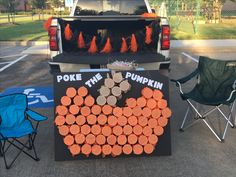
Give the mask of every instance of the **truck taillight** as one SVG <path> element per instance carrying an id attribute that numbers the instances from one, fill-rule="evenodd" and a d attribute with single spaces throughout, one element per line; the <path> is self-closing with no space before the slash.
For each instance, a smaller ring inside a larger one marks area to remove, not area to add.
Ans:
<path id="1" fill-rule="evenodd" d="M 170 47 L 170 29 L 169 25 L 163 25 L 162 27 L 162 31 L 161 46 L 161 50 L 168 50 Z"/>
<path id="2" fill-rule="evenodd" d="M 53 51 L 58 51 L 59 50 L 58 46 L 57 35 L 57 27 L 50 27 L 48 32 L 49 36 L 49 42 L 50 50 Z"/>

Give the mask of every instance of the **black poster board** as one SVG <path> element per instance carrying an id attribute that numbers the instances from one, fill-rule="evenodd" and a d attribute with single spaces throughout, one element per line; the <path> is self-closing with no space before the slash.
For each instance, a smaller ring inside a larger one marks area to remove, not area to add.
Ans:
<path id="1" fill-rule="evenodd" d="M 111 72 L 79 72 L 77 73 L 62 73 L 54 74 L 54 95 L 55 109 L 60 103 L 60 98 L 66 94 L 66 88 L 71 87 L 79 88 L 80 86 L 84 86 L 88 89 L 90 94 L 95 98 L 99 95 L 98 89 L 104 84 L 104 79 L 107 78 L 107 73 Z M 148 71 L 122 71 L 123 77 L 128 80 L 131 85 L 131 90 L 124 94 L 123 93 L 122 99 L 118 101 L 118 106 L 123 107 L 126 99 L 129 98 L 137 98 L 141 96 L 141 90 L 145 87 L 149 87 L 153 89 L 158 89 L 162 91 L 164 95 L 164 99 L 168 101 L 168 108 L 169 106 L 169 81 L 167 77 L 162 75 L 157 71 Z M 63 137 L 58 133 L 58 129 L 55 125 L 54 131 L 55 143 L 55 161 L 73 160 L 84 159 L 96 158 L 100 158 L 103 156 L 95 156 L 91 155 L 87 157 L 81 154 L 77 156 L 73 157 L 70 152 L 67 146 L 63 143 Z M 148 155 L 144 153 L 138 156 L 151 156 L 171 155 L 171 144 L 170 125 L 170 121 L 168 121 L 168 125 L 164 127 L 164 134 L 158 137 L 158 143 L 155 148 L 154 152 L 152 154 Z M 99 79 L 95 84 L 90 87 L 88 85 L 92 83 L 88 81 L 97 76 L 102 77 L 100 81 Z M 140 76 L 146 78 L 140 83 L 141 81 L 134 80 L 136 76 Z M 117 157 L 128 157 L 128 155 L 122 155 Z M 129 155 L 130 156 L 136 156 L 138 155 Z"/>

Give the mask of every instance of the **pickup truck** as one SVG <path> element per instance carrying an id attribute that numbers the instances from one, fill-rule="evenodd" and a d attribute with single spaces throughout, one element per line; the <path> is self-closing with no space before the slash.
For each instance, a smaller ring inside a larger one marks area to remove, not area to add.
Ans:
<path id="1" fill-rule="evenodd" d="M 75 0 L 71 12 L 70 16 L 59 18 L 53 18 L 50 26 L 48 30 L 49 38 L 50 54 L 51 58 L 49 62 L 52 73 L 59 72 L 75 72 L 80 71 L 81 68 L 106 68 L 109 63 L 122 61 L 135 63 L 138 67 L 150 70 L 168 70 L 170 63 L 169 53 L 170 43 L 170 28 L 167 19 L 154 14 L 147 0 Z M 91 52 L 94 46 L 96 50 Z M 120 49 L 123 47 L 127 48 L 124 50 Z M 110 49 L 103 49 L 107 47 Z"/>

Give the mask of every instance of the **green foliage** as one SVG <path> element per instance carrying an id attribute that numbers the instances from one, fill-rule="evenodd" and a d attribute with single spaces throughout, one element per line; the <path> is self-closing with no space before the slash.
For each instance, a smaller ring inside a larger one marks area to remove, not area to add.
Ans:
<path id="1" fill-rule="evenodd" d="M 34 9 L 44 9 L 46 6 L 46 0 L 29 0 L 28 2 L 32 7 Z"/>

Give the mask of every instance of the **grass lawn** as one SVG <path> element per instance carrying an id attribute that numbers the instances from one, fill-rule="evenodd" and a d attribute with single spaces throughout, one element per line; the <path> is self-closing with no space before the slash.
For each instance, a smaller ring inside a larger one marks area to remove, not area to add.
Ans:
<path id="1" fill-rule="evenodd" d="M 177 29 L 175 25 L 173 26 L 174 23 L 170 23 L 172 24 L 171 35 L 171 39 L 181 40 L 184 39 L 236 39 L 236 19 L 223 19 L 222 23 L 214 24 L 215 23 L 209 24 L 204 24 L 200 23 L 198 27 L 198 33 L 196 34 L 194 34 L 194 30 L 193 26 L 190 22 L 182 20 L 180 23 L 179 27 Z"/>
<path id="2" fill-rule="evenodd" d="M 48 40 L 47 32 L 44 30 L 43 25 L 43 21 L 34 21 L 30 20 L 32 21 L 21 22 L 16 24 L 11 24 L 1 25 L 0 28 L 0 41 L 22 41 L 20 40 L 28 41 L 47 40 Z"/>

